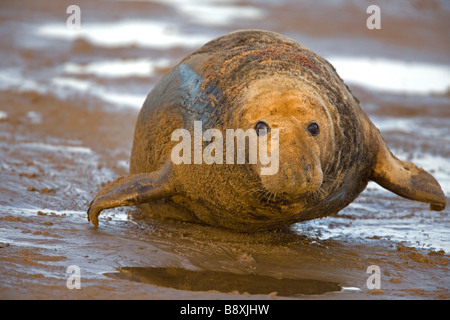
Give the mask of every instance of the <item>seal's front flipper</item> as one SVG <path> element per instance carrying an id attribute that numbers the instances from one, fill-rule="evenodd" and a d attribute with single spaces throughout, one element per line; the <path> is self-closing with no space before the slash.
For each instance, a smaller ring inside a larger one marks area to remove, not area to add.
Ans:
<path id="1" fill-rule="evenodd" d="M 423 169 L 418 167 L 411 162 L 401 161 L 393 155 L 383 142 L 380 145 L 377 155 L 376 161 L 373 170 L 371 179 L 383 187 L 403 197 L 413 200 L 424 202 L 430 204 L 430 210 L 440 211 L 446 208 L 446 198 L 439 184 L 433 176 Z"/>
<path id="2" fill-rule="evenodd" d="M 170 166 L 166 166 L 161 170 L 149 173 L 132 174 L 128 176 L 119 178 L 108 184 L 99 192 L 91 203 L 87 213 L 89 221 L 96 226 L 98 225 L 98 216 L 102 210 L 122 206 L 137 205 L 155 200 L 169 197 L 175 194 L 173 186 L 171 182 Z"/>

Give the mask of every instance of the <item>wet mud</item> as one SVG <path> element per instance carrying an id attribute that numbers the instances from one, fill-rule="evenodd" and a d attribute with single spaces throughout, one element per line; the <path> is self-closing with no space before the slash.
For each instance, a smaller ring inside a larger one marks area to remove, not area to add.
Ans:
<path id="1" fill-rule="evenodd" d="M 448 17 L 450 10 L 444 1 L 410 1 L 398 7 L 388 2 L 379 4 L 383 10 L 382 30 L 369 31 L 365 26 L 367 2 L 341 1 L 339 6 L 325 7 L 319 4 L 299 5 L 294 1 L 236 2 L 226 5 L 208 1 L 194 1 L 195 7 L 175 1 L 117 2 L 96 3 L 78 0 L 82 13 L 82 29 L 74 34 L 66 27 L 68 1 L 2 1 L 0 8 L 0 299 L 450 299 L 449 237 L 450 211 L 431 212 L 426 205 L 401 198 L 372 183 L 354 202 L 335 216 L 296 224 L 286 229 L 268 232 L 238 233 L 193 223 L 145 219 L 137 208 L 120 208 L 103 212 L 98 230 L 88 223 L 86 213 L 89 203 L 104 184 L 128 173 L 132 138 L 139 109 L 151 88 L 173 65 L 208 40 L 239 28 L 269 29 L 294 38 L 330 60 L 335 56 L 381 57 L 395 61 L 407 61 L 414 70 L 415 63 L 436 66 L 444 71 L 449 69 Z M 450 94 L 444 90 L 416 93 L 414 84 L 398 92 L 365 86 L 363 82 L 346 82 L 364 109 L 380 130 L 387 144 L 400 158 L 414 162 L 434 175 L 448 197 L 450 190 Z M 380 288 L 372 288 L 369 282 L 368 266 L 380 267 Z M 78 266 L 80 273 L 80 289 L 70 289 L 74 277 L 69 266 Z M 100 31 L 114 25 L 121 26 L 114 37 Z M 124 62 L 128 69 L 123 72 L 118 61 Z M 98 62 L 112 63 L 105 70 Z M 139 35 L 141 28 L 153 36 Z M 446 75 L 439 82 L 449 81 Z"/>

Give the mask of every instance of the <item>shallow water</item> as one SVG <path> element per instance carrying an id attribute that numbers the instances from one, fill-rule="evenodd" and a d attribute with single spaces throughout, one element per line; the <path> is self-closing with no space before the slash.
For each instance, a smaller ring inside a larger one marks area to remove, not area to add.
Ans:
<path id="1" fill-rule="evenodd" d="M 126 251 L 106 248 L 108 259 L 95 256 L 90 240 L 77 240 L 81 236 L 118 245 L 127 234 L 135 232 L 135 222 L 129 221 L 127 209 L 112 210 L 104 215 L 104 231 L 94 231 L 85 221 L 85 209 L 102 184 L 127 172 L 134 125 L 140 107 L 154 84 L 180 59 L 206 42 L 224 33 L 243 28 L 267 29 L 285 34 L 306 45 L 332 62 L 378 128 L 392 151 L 402 159 L 412 161 L 432 173 L 440 183 L 448 198 L 450 191 L 450 43 L 448 39 L 450 8 L 448 1 L 416 1 L 380 2 L 382 13 L 382 30 L 368 30 L 365 26 L 369 1 L 336 1 L 329 5 L 283 1 L 170 1 L 110 1 L 99 3 L 78 1 L 81 11 L 81 30 L 69 30 L 66 25 L 68 3 L 45 1 L 3 1 L 0 6 L 0 215 L 3 221 L 0 227 L 0 242 L 4 244 L 2 272 L 3 297 L 16 297 L 11 290 L 17 285 L 11 267 L 18 264 L 23 274 L 31 274 L 36 266 L 26 259 L 36 259 L 37 252 L 53 249 L 65 252 L 63 262 L 47 262 L 47 270 L 36 272 L 47 278 L 59 278 L 49 266 L 64 267 L 69 263 L 80 264 L 76 252 L 93 257 L 83 265 L 96 275 L 120 267 L 187 267 L 178 260 L 186 259 L 188 265 L 199 265 L 208 272 L 208 265 L 188 253 L 197 243 L 209 243 L 208 238 L 186 244 L 182 255 L 172 248 L 180 238 L 150 235 L 128 239 L 131 248 L 139 242 L 163 243 L 160 255 L 137 262 L 140 251 Z M 446 260 L 450 247 L 450 209 L 439 212 L 428 211 L 428 206 L 401 198 L 371 183 L 357 200 L 334 217 L 297 224 L 291 227 L 288 237 L 294 237 L 295 247 L 304 240 L 321 246 L 333 241 L 331 246 L 337 253 L 346 242 L 355 253 L 355 246 L 371 246 L 376 239 L 394 246 L 399 243 L 415 249 L 444 250 Z M 257 249 L 241 262 L 214 254 L 230 273 L 253 267 L 261 273 L 286 272 L 296 279 L 305 279 L 293 266 L 281 261 L 279 269 L 262 251 L 277 252 L 276 248 L 292 245 L 290 241 Z M 449 282 L 436 280 L 448 276 L 448 268 L 443 264 L 442 269 L 430 274 L 437 288 L 448 295 Z M 327 272 L 309 276 L 310 281 L 336 280 Z M 153 293 L 149 297 L 170 298 L 184 296 L 170 291 Z M 35 291 L 22 288 L 18 297 L 40 297 Z M 137 223 L 140 228 L 151 230 L 160 226 Z M 100 287 L 109 285 L 92 274 L 93 283 L 101 283 Z M 345 280 L 347 286 L 365 287 Z M 219 241 L 218 246 L 229 247 L 229 243 Z M 245 246 L 238 246 L 234 250 L 245 251 Z M 265 257 L 252 262 L 259 253 Z M 220 268 L 217 261 L 212 269 Z M 41 224 L 41 219 L 52 224 Z M 383 245 L 377 254 L 383 254 Z"/>

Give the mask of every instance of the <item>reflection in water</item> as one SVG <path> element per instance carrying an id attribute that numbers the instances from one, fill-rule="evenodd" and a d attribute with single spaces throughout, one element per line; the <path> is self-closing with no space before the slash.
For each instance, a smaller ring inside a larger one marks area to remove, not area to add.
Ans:
<path id="1" fill-rule="evenodd" d="M 267 294 L 275 292 L 280 296 L 313 295 L 336 291 L 340 291 L 341 287 L 336 283 L 331 282 L 307 279 L 280 279 L 269 276 L 250 274 L 237 274 L 228 272 L 216 271 L 195 271 L 178 268 L 127 267 L 117 268 L 118 272 L 108 273 L 103 274 L 109 277 L 123 279 L 147 283 L 160 286 L 173 288 L 181 290 L 198 291 L 203 291 L 214 290 L 222 292 L 228 292 L 237 291 L 241 293 L 258 294 Z"/>

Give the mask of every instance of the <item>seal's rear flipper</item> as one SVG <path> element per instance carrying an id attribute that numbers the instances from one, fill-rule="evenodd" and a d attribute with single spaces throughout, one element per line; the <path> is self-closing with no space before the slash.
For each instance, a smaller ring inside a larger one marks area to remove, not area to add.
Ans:
<path id="1" fill-rule="evenodd" d="M 395 157 L 388 149 L 383 142 L 380 145 L 373 170 L 371 179 L 383 187 L 403 197 L 413 200 L 424 202 L 430 204 L 430 210 L 440 211 L 446 208 L 446 198 L 439 184 L 433 176 L 423 169 L 418 167 L 410 162 L 402 161 Z"/>
<path id="2" fill-rule="evenodd" d="M 173 186 L 170 182 L 170 165 L 158 171 L 148 173 L 132 174 L 128 176 L 119 178 L 108 184 L 99 192 L 91 203 L 87 213 L 89 221 L 96 226 L 98 225 L 98 216 L 102 210 L 122 206 L 137 205 L 155 200 L 169 197 L 175 194 Z"/>

